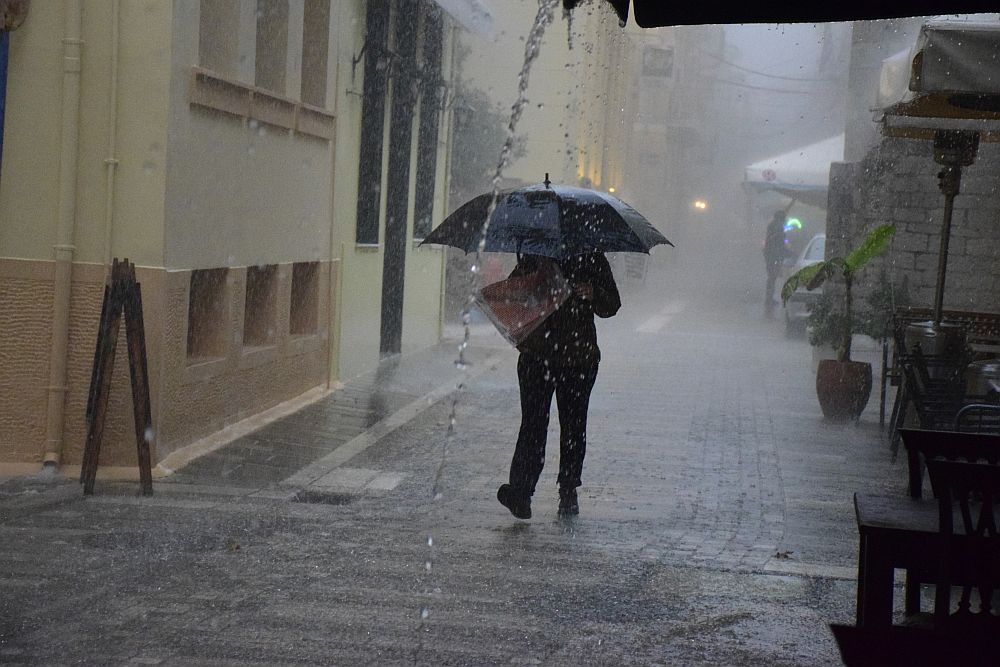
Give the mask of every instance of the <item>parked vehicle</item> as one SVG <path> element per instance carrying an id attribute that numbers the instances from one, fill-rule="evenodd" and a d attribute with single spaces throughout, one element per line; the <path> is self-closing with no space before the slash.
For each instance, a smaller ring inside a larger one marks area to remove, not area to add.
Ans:
<path id="1" fill-rule="evenodd" d="M 784 307 L 786 331 L 787 335 L 800 335 L 804 333 L 810 312 L 814 304 L 818 301 L 822 294 L 822 287 L 810 291 L 800 286 L 786 302 Z M 806 266 L 822 261 L 825 254 L 825 233 L 814 236 L 806 245 L 794 263 L 789 269 L 788 275 L 792 275 Z"/>

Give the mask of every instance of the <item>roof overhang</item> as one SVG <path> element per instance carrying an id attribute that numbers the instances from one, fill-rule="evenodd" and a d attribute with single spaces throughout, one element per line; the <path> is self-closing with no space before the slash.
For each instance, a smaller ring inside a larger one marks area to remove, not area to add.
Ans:
<path id="1" fill-rule="evenodd" d="M 696 3 L 677 3 L 664 0 L 631 0 L 632 14 L 637 25 L 643 28 L 651 28 L 678 25 L 766 23 L 817 23 L 943 15 L 987 13 L 997 11 L 996 0 L 847 0 L 825 3 L 782 0 L 760 3 L 734 3 L 730 0 L 706 0 Z M 629 0 L 601 0 L 612 5 L 622 20 L 628 19 L 629 11 Z M 563 0 L 564 6 L 571 9 L 590 0 Z"/>
<path id="2" fill-rule="evenodd" d="M 902 97 L 882 110 L 882 130 L 886 136 L 920 139 L 933 139 L 937 131 L 965 131 L 978 133 L 981 141 L 1000 141 L 1000 26 L 992 24 L 932 22 L 923 26 L 910 59 L 909 80 L 906 92 Z"/>

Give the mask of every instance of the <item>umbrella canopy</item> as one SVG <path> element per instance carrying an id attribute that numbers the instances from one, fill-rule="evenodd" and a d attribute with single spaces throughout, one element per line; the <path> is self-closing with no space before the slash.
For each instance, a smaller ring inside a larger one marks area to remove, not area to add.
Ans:
<path id="1" fill-rule="evenodd" d="M 511 252 L 540 255 L 558 259 L 594 252 L 647 252 L 657 244 L 673 245 L 651 223 L 628 204 L 609 194 L 589 189 L 549 184 L 545 183 L 501 192 L 487 228 L 484 250 L 490 252 Z M 451 214 L 424 240 L 423 244 L 451 245 L 467 252 L 479 251 L 484 225 L 494 195 L 489 193 L 475 197 Z"/>

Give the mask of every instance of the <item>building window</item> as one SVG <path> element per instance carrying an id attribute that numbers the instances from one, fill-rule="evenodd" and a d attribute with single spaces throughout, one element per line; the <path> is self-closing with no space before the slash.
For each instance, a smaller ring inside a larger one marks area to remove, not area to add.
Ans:
<path id="1" fill-rule="evenodd" d="M 290 313 L 290 334 L 295 335 L 308 335 L 318 333 L 319 276 L 319 266 L 317 262 L 297 263 L 293 265 Z"/>
<path id="2" fill-rule="evenodd" d="M 390 60 L 388 41 L 390 18 L 390 0 L 372 0 L 367 4 L 364 75 L 359 166 L 359 182 L 357 208 L 356 242 L 362 244 L 377 244 L 379 240 L 381 189 L 386 101 Z"/>
<path id="3" fill-rule="evenodd" d="M 421 62 L 421 94 L 418 141 L 414 222 L 414 238 L 423 239 L 431 232 L 437 171 L 438 139 L 442 86 L 441 74 L 443 41 L 443 34 L 441 12 L 435 7 L 428 7 L 425 16 Z"/>
<path id="4" fill-rule="evenodd" d="M 330 0 L 306 0 L 304 8 L 301 83 L 301 101 L 314 107 L 326 108 L 327 80 L 327 69 L 330 27 Z"/>
<path id="5" fill-rule="evenodd" d="M 244 347 L 264 346 L 273 344 L 276 339 L 277 265 L 267 265 L 265 266 L 252 266 L 247 268 L 243 336 Z"/>
<path id="6" fill-rule="evenodd" d="M 288 38 L 289 8 L 288 0 L 258 0 L 256 18 L 256 39 L 255 86 L 283 95 L 286 93 L 286 81 Z"/>
<path id="7" fill-rule="evenodd" d="M 238 68 L 238 33 L 240 6 L 239 0 L 202 0 L 200 6 L 199 33 L 199 64 L 204 68 L 226 76 L 236 77 Z"/>
<path id="8" fill-rule="evenodd" d="M 216 269 L 196 270 L 191 273 L 189 296 L 187 332 L 187 355 L 189 364 L 224 356 L 226 351 L 225 292 L 227 269 Z"/>

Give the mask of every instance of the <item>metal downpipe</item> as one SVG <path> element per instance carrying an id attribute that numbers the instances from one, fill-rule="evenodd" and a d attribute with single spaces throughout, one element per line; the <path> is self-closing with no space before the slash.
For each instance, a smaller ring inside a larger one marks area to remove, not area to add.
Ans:
<path id="1" fill-rule="evenodd" d="M 116 154 L 118 111 L 118 78 L 119 44 L 120 0 L 112 0 L 111 11 L 111 52 L 110 59 L 108 113 L 109 112 L 107 156 L 104 161 L 106 172 L 105 231 L 105 262 L 107 266 L 107 275 L 110 276 L 113 254 L 114 209 L 116 176 L 118 161 Z"/>
<path id="2" fill-rule="evenodd" d="M 52 333 L 45 450 L 43 466 L 59 466 L 63 447 L 65 401 L 67 390 L 67 356 L 73 255 L 75 250 L 74 237 L 77 201 L 78 149 L 80 116 L 82 0 L 65 0 L 63 51 L 61 148 L 60 156 L 58 221 L 54 254 L 55 258 Z"/>

